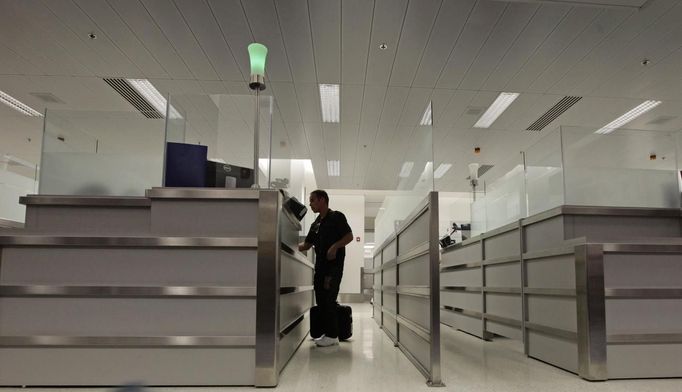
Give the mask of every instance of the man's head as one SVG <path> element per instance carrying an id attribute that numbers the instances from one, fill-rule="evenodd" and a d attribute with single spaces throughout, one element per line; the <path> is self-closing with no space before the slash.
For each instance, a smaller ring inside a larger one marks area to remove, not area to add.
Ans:
<path id="1" fill-rule="evenodd" d="M 328 194 L 323 190 L 316 190 L 311 193 L 309 199 L 311 209 L 314 213 L 318 213 L 323 211 L 328 208 L 329 198 Z"/>

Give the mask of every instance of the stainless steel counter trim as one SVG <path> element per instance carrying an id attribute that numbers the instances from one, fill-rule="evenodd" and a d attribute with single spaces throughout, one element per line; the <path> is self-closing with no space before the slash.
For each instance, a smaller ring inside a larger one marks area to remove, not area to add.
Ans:
<path id="1" fill-rule="evenodd" d="M 313 291 L 314 290 L 314 286 L 310 285 L 308 286 L 292 286 L 280 287 L 280 295 L 284 295 L 303 292 L 309 291 Z"/>
<path id="2" fill-rule="evenodd" d="M 397 259 L 393 259 L 384 263 L 379 267 L 381 271 L 382 270 L 386 270 L 391 268 L 395 268 L 397 265 Z"/>
<path id="3" fill-rule="evenodd" d="M 520 328 L 522 327 L 522 321 L 509 318 L 508 318 L 487 313 L 483 315 L 483 319 L 515 327 Z"/>
<path id="4" fill-rule="evenodd" d="M 152 199 L 259 199 L 260 193 L 266 191 L 255 189 L 233 189 L 211 188 L 162 188 L 157 187 L 150 189 L 145 190 L 146 197 Z M 277 192 L 271 190 L 268 192 Z"/>
<path id="5" fill-rule="evenodd" d="M 502 257 L 493 259 L 485 260 L 483 260 L 483 265 L 487 265 L 485 266 L 491 265 L 504 264 L 520 262 L 520 255 L 516 255 L 514 256 Z"/>
<path id="6" fill-rule="evenodd" d="M 430 287 L 427 285 L 397 285 L 397 293 L 402 295 L 406 295 L 424 298 L 429 298 L 430 294 Z"/>
<path id="7" fill-rule="evenodd" d="M 442 249 L 441 253 L 445 254 L 459 249 L 465 248 L 469 246 L 474 245 L 481 242 L 483 239 L 483 235 L 477 235 L 477 236 L 469 238 L 461 242 L 452 245 Z"/>
<path id="8" fill-rule="evenodd" d="M 558 248 L 535 251 L 528 252 L 523 254 L 523 259 L 527 261 L 544 258 L 575 254 L 575 246 L 570 246 L 566 247 L 562 247 Z"/>
<path id="9" fill-rule="evenodd" d="M 24 205 L 65 206 L 84 207 L 138 207 L 143 208 L 151 206 L 151 200 L 145 197 L 119 196 L 71 196 L 49 195 L 29 195 L 20 197 L 19 202 Z"/>
<path id="10" fill-rule="evenodd" d="M 386 313 L 387 314 L 395 319 L 397 319 L 397 314 L 391 310 L 383 306 L 382 307 L 382 313 Z"/>
<path id="11" fill-rule="evenodd" d="M 607 336 L 607 344 L 617 345 L 632 344 L 682 344 L 682 333 L 659 333 L 655 334 L 612 334 Z"/>
<path id="12" fill-rule="evenodd" d="M 483 240 L 488 239 L 503 234 L 514 231 L 519 229 L 518 221 L 516 221 L 500 227 L 499 227 L 488 232 L 482 233 L 481 236 Z"/>
<path id="13" fill-rule="evenodd" d="M 393 233 L 383 241 L 379 246 L 375 247 L 374 254 L 373 252 L 373 257 L 375 257 L 381 252 L 393 241 L 397 239 L 397 234 Z"/>
<path id="14" fill-rule="evenodd" d="M 682 240 L 678 239 L 673 239 L 671 238 L 669 243 L 644 244 L 622 243 L 606 243 L 602 244 L 604 253 L 678 253 L 682 253 Z"/>
<path id="15" fill-rule="evenodd" d="M 617 207 L 589 206 L 564 205 L 561 212 L 565 215 L 590 215 L 623 216 L 635 216 L 658 217 L 678 217 L 682 216 L 682 211 L 678 208 L 656 208 L 634 207 Z"/>
<path id="16" fill-rule="evenodd" d="M 590 380 L 608 380 L 607 360 L 606 319 L 604 280 L 604 256 L 601 244 L 585 244 L 576 247 L 575 260 L 577 320 L 578 354 L 578 368 L 580 377 Z"/>
<path id="17" fill-rule="evenodd" d="M 574 297 L 577 295 L 575 289 L 548 288 L 534 288 L 524 287 L 524 293 L 528 295 L 551 296 Z"/>
<path id="18" fill-rule="evenodd" d="M 279 356 L 280 282 L 281 253 L 280 224 L 281 194 L 276 191 L 261 190 L 259 194 L 258 207 L 258 234 L 256 322 L 255 381 L 255 385 L 259 387 L 273 387 L 278 384 L 279 374 L 278 360 Z"/>
<path id="19" fill-rule="evenodd" d="M 310 309 L 306 309 L 304 313 L 303 313 L 298 317 L 294 320 L 289 323 L 280 330 L 279 337 L 280 340 L 287 335 L 303 321 L 306 317 Z"/>
<path id="20" fill-rule="evenodd" d="M 477 262 L 472 262 L 457 264 L 446 264 L 448 265 L 441 264 L 440 268 L 440 272 L 447 272 L 462 269 L 479 268 L 482 264 L 481 260 Z"/>
<path id="21" fill-rule="evenodd" d="M 488 287 L 488 286 L 483 288 L 484 292 L 488 293 L 509 294 L 521 294 L 521 288 L 519 287 Z"/>
<path id="22" fill-rule="evenodd" d="M 114 336 L 91 336 L 87 337 L 79 336 L 0 336 L 0 347 L 6 348 L 13 347 L 210 347 L 214 348 L 224 347 L 254 348 L 256 339 L 252 336 Z"/>
<path id="23" fill-rule="evenodd" d="M 478 293 L 482 292 L 483 288 L 482 287 L 478 287 L 452 286 L 441 286 L 441 291 L 458 292 L 473 292 Z"/>
<path id="24" fill-rule="evenodd" d="M 99 298 L 114 297 L 129 297 L 133 298 L 140 297 L 167 298 L 185 297 L 190 298 L 256 298 L 256 287 L 230 287 L 208 286 L 201 287 L 187 286 L 161 286 L 157 287 L 143 286 L 61 286 L 39 285 L 2 285 L 0 289 L 0 297 L 95 297 Z"/>
<path id="25" fill-rule="evenodd" d="M 444 310 L 449 312 L 463 315 L 479 319 L 483 317 L 483 313 L 475 311 L 458 308 L 453 307 L 445 305 L 441 307 L 441 310 Z"/>
<path id="26" fill-rule="evenodd" d="M 5 219 L 0 218 L 0 228 L 13 229 L 23 229 L 25 225 L 24 223 Z"/>
<path id="27" fill-rule="evenodd" d="M 59 246 L 82 247 L 211 247 L 234 248 L 254 248 L 258 246 L 258 242 L 256 238 L 248 237 L 241 238 L 235 237 L 85 237 L 67 236 L 16 235 L 12 236 L 0 236 L 0 246 Z"/>
<path id="28" fill-rule="evenodd" d="M 292 259 L 301 263 L 314 270 L 315 267 L 313 263 L 312 263 L 306 258 L 300 252 L 292 250 L 285 244 L 281 244 L 281 249 L 284 254 L 288 257 L 292 258 Z"/>
<path id="29" fill-rule="evenodd" d="M 551 209 L 531 216 L 526 218 L 521 218 L 521 225 L 526 226 L 546 220 L 553 218 L 562 214 L 562 207 L 560 206 Z"/>
<path id="30" fill-rule="evenodd" d="M 430 205 L 431 194 L 436 192 L 430 192 L 414 209 L 401 223 L 396 230 L 396 234 L 399 236 L 401 234 L 413 223 L 418 219 L 425 213 L 426 213 Z"/>
<path id="31" fill-rule="evenodd" d="M 403 316 L 397 314 L 396 320 L 399 324 L 406 327 L 416 334 L 421 338 L 428 343 L 431 343 L 431 339 L 429 330 L 425 328 L 411 320 L 410 320 Z"/>
<path id="32" fill-rule="evenodd" d="M 682 299 L 682 287 L 676 287 L 660 288 L 654 287 L 650 288 L 639 287 L 635 288 L 605 288 L 605 297 L 608 299 Z"/>
<path id="33" fill-rule="evenodd" d="M 682 215 L 680 209 L 648 208 L 613 207 L 563 205 L 532 216 L 527 218 L 522 219 L 522 225 L 526 226 L 558 216 L 563 215 L 586 215 L 609 216 L 637 216 L 660 217 L 678 217 Z"/>
<path id="34" fill-rule="evenodd" d="M 560 337 L 569 340 L 574 341 L 578 341 L 578 333 L 562 329 L 550 327 L 526 321 L 525 325 L 527 330 L 536 331 L 545 334 Z"/>
<path id="35" fill-rule="evenodd" d="M 429 253 L 429 242 L 427 241 L 418 245 L 401 255 L 397 256 L 397 263 L 400 264 L 406 262 L 424 255 Z"/>

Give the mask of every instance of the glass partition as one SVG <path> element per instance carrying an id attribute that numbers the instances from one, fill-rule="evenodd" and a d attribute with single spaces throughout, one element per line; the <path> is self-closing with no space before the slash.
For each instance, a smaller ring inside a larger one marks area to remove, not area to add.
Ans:
<path id="1" fill-rule="evenodd" d="M 208 165 L 207 170 L 213 175 L 207 175 L 207 183 L 199 186 L 238 188 L 251 188 L 254 182 L 254 162 L 258 162 L 255 174 L 258 178 L 258 185 L 262 188 L 287 188 L 291 178 L 292 166 L 290 156 L 278 157 L 271 163 L 272 118 L 274 101 L 271 95 L 261 95 L 257 100 L 255 95 L 201 94 L 190 94 L 186 95 L 172 95 L 169 99 L 166 132 L 168 163 L 172 162 L 176 154 L 188 154 L 198 146 L 203 146 Z M 254 161 L 254 134 L 256 127 L 256 110 L 259 110 L 258 125 L 258 157 Z M 175 168 L 167 166 L 165 174 L 166 181 L 173 180 Z M 165 186 L 174 186 L 168 182 Z"/>
<path id="2" fill-rule="evenodd" d="M 557 128 L 549 133 L 543 138 L 523 151 L 525 159 L 525 180 L 527 211 L 527 215 L 533 215 L 567 203 L 564 199 L 564 182 L 561 143 L 561 130 Z"/>
<path id="3" fill-rule="evenodd" d="M 510 159 L 500 164 L 496 165 L 491 171 L 486 173 L 484 179 L 484 184 L 485 194 L 481 201 L 484 205 L 482 207 L 485 211 L 485 218 L 481 219 L 475 216 L 471 223 L 478 224 L 481 220 L 485 220 L 485 227 L 488 230 L 506 225 L 526 216 L 525 189 L 523 158 L 519 152 Z M 474 225 L 471 232 L 479 233 L 486 230 L 480 230 Z"/>
<path id="4" fill-rule="evenodd" d="M 628 207 L 680 208 L 680 195 L 678 181 L 676 135 L 668 132 L 618 129 L 608 134 L 596 134 L 592 128 L 562 127 L 561 132 L 563 151 L 565 191 L 565 203 L 572 205 L 584 205 Z"/>
<path id="5" fill-rule="evenodd" d="M 28 194 L 33 194 L 37 193 L 38 184 L 37 177 L 38 170 L 36 165 L 11 155 L 10 154 L 0 153 L 0 219 L 10 220 L 17 222 L 24 222 L 25 218 L 25 206 L 19 203 L 19 198 Z"/>
<path id="6" fill-rule="evenodd" d="M 507 163 L 495 166 L 495 170 L 485 174 L 483 181 L 484 196 L 477 195 L 471 205 L 472 235 L 490 231 L 519 219 L 537 214 L 561 205 L 655 208 L 680 208 L 680 179 L 678 159 L 678 144 L 679 134 L 667 132 L 618 129 L 608 134 L 596 134 L 593 128 L 560 127 L 520 153 L 520 160 L 514 155 Z"/>
<path id="7" fill-rule="evenodd" d="M 375 219 L 375 243 L 379 245 L 394 233 L 399 226 L 416 208 L 434 188 L 434 173 L 445 171 L 449 168 L 445 162 L 437 162 L 434 168 L 432 136 L 432 118 L 431 101 L 426 107 L 419 123 L 409 126 L 398 124 L 392 127 L 384 129 L 380 128 L 376 143 L 382 143 L 382 146 L 375 147 L 375 151 L 380 151 L 365 175 L 373 180 L 366 181 L 366 189 L 382 189 L 388 191 Z"/>
<path id="8" fill-rule="evenodd" d="M 135 196 L 144 195 L 145 189 L 161 185 L 163 159 L 164 119 L 147 118 L 139 112 L 78 111 L 48 110 L 45 114 L 41 164 L 39 193 L 61 195 L 116 195 Z"/>

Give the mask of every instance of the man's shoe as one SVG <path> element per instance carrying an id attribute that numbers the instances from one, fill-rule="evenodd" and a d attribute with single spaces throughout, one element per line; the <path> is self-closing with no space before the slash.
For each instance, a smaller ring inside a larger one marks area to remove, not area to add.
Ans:
<path id="1" fill-rule="evenodd" d="M 315 342 L 318 346 L 323 347 L 327 347 L 340 344 L 338 338 L 332 338 L 325 336 L 319 340 Z"/>
<path id="2" fill-rule="evenodd" d="M 325 338 L 325 336 L 323 333 L 320 337 L 316 338 L 312 338 L 312 340 L 316 342 L 321 340 L 321 339 Z"/>

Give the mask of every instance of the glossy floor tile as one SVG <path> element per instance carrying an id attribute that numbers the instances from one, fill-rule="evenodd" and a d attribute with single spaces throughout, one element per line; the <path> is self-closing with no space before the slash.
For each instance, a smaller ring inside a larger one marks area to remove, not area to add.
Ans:
<path id="1" fill-rule="evenodd" d="M 354 316 L 354 336 L 351 341 L 341 343 L 338 347 L 317 348 L 311 340 L 305 341 L 283 372 L 277 391 L 306 392 L 320 391 L 337 392 L 368 391 L 456 391 L 460 392 L 477 391 L 546 391 L 553 392 L 576 391 L 682 391 L 682 379 L 634 380 L 616 380 L 604 382 L 589 382 L 553 366 L 525 357 L 519 343 L 506 339 L 487 342 L 445 326 L 442 327 L 442 371 L 445 388 L 429 388 L 421 374 L 392 343 L 371 317 L 371 307 L 366 304 L 353 304 Z M 75 389 L 53 388 L 2 388 L 0 392 L 20 391 L 29 392 L 60 392 L 68 390 L 83 392 L 95 392 L 112 391 L 112 388 L 79 388 Z M 254 388 L 164 388 L 145 388 L 145 392 L 169 391 L 216 392 L 220 390 L 239 391 L 254 391 Z"/>

